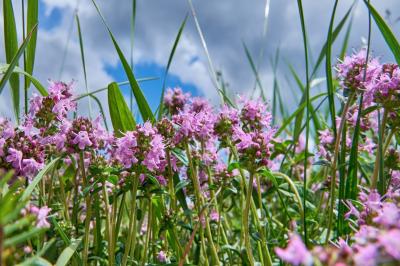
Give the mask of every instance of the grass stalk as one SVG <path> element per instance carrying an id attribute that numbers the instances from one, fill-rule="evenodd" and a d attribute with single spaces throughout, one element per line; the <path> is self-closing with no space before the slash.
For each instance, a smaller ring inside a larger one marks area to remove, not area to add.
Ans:
<path id="1" fill-rule="evenodd" d="M 336 135 L 335 140 L 333 159 L 331 167 L 332 171 L 331 170 L 330 193 L 330 203 L 328 213 L 328 222 L 327 233 L 325 243 L 328 243 L 330 235 L 333 222 L 334 208 L 335 201 L 336 175 L 337 170 L 336 166 L 338 158 L 339 151 L 339 147 L 341 142 L 341 138 L 345 124 L 346 120 L 346 116 L 350 106 L 353 101 L 355 96 L 355 92 L 352 92 L 348 98 L 346 103 L 343 108 L 339 128 Z"/>

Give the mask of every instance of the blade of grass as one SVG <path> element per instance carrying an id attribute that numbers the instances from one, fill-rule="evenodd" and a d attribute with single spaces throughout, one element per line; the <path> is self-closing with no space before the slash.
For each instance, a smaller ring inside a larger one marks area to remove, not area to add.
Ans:
<path id="1" fill-rule="evenodd" d="M 161 94 L 160 99 L 158 114 L 158 120 L 160 120 L 162 116 L 163 112 L 163 101 L 165 89 L 166 81 L 168 75 L 169 69 L 171 65 L 176 49 L 180 39 L 182 33 L 186 24 L 186 23 L 188 16 L 189 15 L 186 15 L 178 31 L 178 33 L 176 37 L 171 51 L 169 55 L 167 66 L 165 71 L 163 79 L 162 90 Z"/>
<path id="2" fill-rule="evenodd" d="M 351 30 L 352 29 L 353 17 L 351 17 L 351 19 L 348 25 L 345 36 L 343 42 L 340 54 L 340 58 L 342 61 L 346 53 L 348 46 Z"/>
<path id="3" fill-rule="evenodd" d="M 208 50 L 207 44 L 206 42 L 202 31 L 193 5 L 192 0 L 188 0 L 189 6 L 192 13 L 199 36 L 204 50 L 207 58 L 209 71 L 210 72 L 211 80 L 214 86 L 217 90 L 223 102 L 226 102 L 227 96 L 223 94 L 223 92 L 219 87 L 215 69 L 212 62 L 211 57 Z"/>
<path id="4" fill-rule="evenodd" d="M 0 94 L 1 94 L 3 89 L 7 82 L 10 78 L 14 70 L 18 63 L 18 61 L 22 55 L 28 44 L 32 34 L 37 29 L 37 25 L 35 25 L 35 26 L 32 30 L 27 36 L 19 48 L 17 52 L 11 61 L 5 73 L 0 82 Z"/>
<path id="5" fill-rule="evenodd" d="M 107 131 L 109 130 L 108 128 L 107 119 L 106 119 L 104 110 L 102 105 L 99 99 L 94 95 L 89 95 L 98 105 L 100 113 L 103 119 L 104 125 Z"/>
<path id="6" fill-rule="evenodd" d="M 26 50 L 26 58 L 24 66 L 24 70 L 30 75 L 34 74 L 33 73 L 35 57 L 36 50 L 37 36 L 37 31 L 34 31 L 31 38 Z M 27 7 L 27 26 L 26 31 L 29 32 L 34 28 L 34 26 L 38 24 L 38 18 L 39 0 L 29 0 Z M 27 113 L 28 105 L 28 97 L 27 92 L 30 86 L 31 80 L 28 76 L 25 76 L 24 82 L 25 96 L 25 113 Z"/>
<path id="7" fill-rule="evenodd" d="M 264 15 L 263 31 L 262 35 L 262 39 L 261 43 L 262 43 L 257 61 L 256 68 L 256 69 L 258 73 L 259 69 L 264 57 L 266 39 L 268 27 L 268 23 L 270 10 L 270 0 L 266 0 L 265 2 Z M 257 84 L 257 80 L 254 81 L 253 91 L 257 90 L 256 89 Z"/>
<path id="8" fill-rule="evenodd" d="M 130 30 L 130 66 L 133 72 L 133 56 L 134 40 L 134 36 L 136 20 L 136 0 L 133 0 L 132 3 L 132 12 Z M 129 106 L 132 113 L 133 110 L 133 93 L 134 92 L 130 91 L 130 104 Z"/>
<path id="9" fill-rule="evenodd" d="M 395 35 L 393 33 L 389 26 L 388 26 L 384 20 L 372 5 L 366 0 L 364 0 L 364 2 L 367 6 L 374 20 L 386 42 L 392 52 L 397 63 L 398 64 L 400 64 L 400 46 Z"/>
<path id="10" fill-rule="evenodd" d="M 154 122 L 155 120 L 154 116 L 148 103 L 140 88 L 138 83 L 135 78 L 134 74 L 129 65 L 121 49 L 116 41 L 114 36 L 106 22 L 95 0 L 92 0 L 92 4 L 93 3 L 101 19 L 107 30 L 117 52 L 123 67 L 128 79 L 137 104 L 142 117 L 143 121 L 148 121 Z"/>
<path id="11" fill-rule="evenodd" d="M 256 80 L 259 87 L 262 99 L 265 101 L 266 99 L 264 92 L 263 86 L 262 86 L 260 78 L 258 72 L 251 55 L 245 43 L 242 40 L 242 44 L 245 51 L 246 56 L 249 62 L 254 75 L 255 75 Z"/>
<path id="12" fill-rule="evenodd" d="M 287 119 L 283 122 L 281 126 L 275 134 L 274 136 L 276 137 L 280 135 L 286 128 L 287 126 L 291 124 L 292 120 L 301 112 L 303 111 L 306 106 L 307 102 L 303 102 Z M 312 102 L 323 96 L 327 95 L 327 93 L 320 93 L 310 98 L 310 102 Z M 299 130 L 300 134 L 302 130 Z"/>
<path id="13" fill-rule="evenodd" d="M 341 20 L 338 24 L 333 31 L 331 37 L 332 35 L 331 43 L 333 44 L 337 38 L 342 29 L 350 15 L 353 8 L 356 2 L 354 0 L 354 2 Z M 321 50 L 315 65 L 314 66 L 313 70 L 311 73 L 311 77 L 313 77 L 315 75 L 319 68 L 325 56 L 326 56 L 327 42 L 325 42 L 322 49 Z"/>
<path id="14" fill-rule="evenodd" d="M 306 137 L 304 151 L 305 154 L 304 165 L 303 192 L 303 204 L 304 208 L 303 215 L 303 232 L 304 240 L 306 247 L 308 244 L 308 240 L 307 229 L 306 216 L 307 206 L 306 208 L 307 186 L 307 175 L 308 153 L 309 129 L 309 118 L 308 120 L 310 109 L 310 97 L 309 92 L 310 88 L 309 77 L 309 71 L 308 54 L 307 43 L 308 43 L 303 11 L 302 2 L 301 0 L 297 0 L 297 2 L 300 18 L 302 33 L 303 37 L 304 53 L 306 77 L 306 84 L 305 88 L 306 96 Z"/>
<path id="15" fill-rule="evenodd" d="M 82 35 L 80 22 L 79 17 L 77 11 L 75 15 L 77 26 L 78 34 L 80 49 L 81 59 L 83 70 L 86 93 L 90 93 L 88 86 L 87 78 L 87 74 L 85 60 L 84 48 L 83 43 L 83 39 Z M 92 109 L 90 97 L 89 97 L 88 101 L 89 107 L 89 117 L 92 118 Z"/>
<path id="16" fill-rule="evenodd" d="M 11 0 L 4 0 L 3 3 L 4 32 L 4 45 L 5 49 L 6 61 L 10 65 L 17 54 L 18 50 L 18 43 L 16 26 L 14 12 L 12 2 Z M 17 74 L 12 74 L 9 78 L 9 82 L 11 90 L 12 99 L 13 105 L 13 110 L 17 121 L 19 121 L 20 105 L 19 77 Z M 14 64 L 18 65 L 18 59 Z M 0 86 L 0 93 L 2 88 Z"/>
<path id="17" fill-rule="evenodd" d="M 67 265 L 71 258 L 72 258 L 78 247 L 81 244 L 82 240 L 83 239 L 73 239 L 70 245 L 64 249 L 58 258 L 55 265 L 58 266 L 63 266 Z"/>
<path id="18" fill-rule="evenodd" d="M 293 67 L 289 63 L 289 68 L 296 82 L 296 83 L 302 92 L 302 96 L 299 105 L 300 105 L 306 102 L 306 95 L 305 88 L 297 73 L 296 72 Z M 302 122 L 304 115 L 304 111 L 301 111 L 297 116 L 294 124 L 293 137 L 293 142 L 297 142 L 300 135 L 300 131 Z M 310 105 L 310 109 L 312 116 L 312 120 L 314 124 L 315 130 L 316 132 L 321 129 L 321 124 L 320 126 L 319 120 L 316 114 L 317 113 L 313 111 L 314 109 L 312 104 Z M 309 87 L 310 85 L 310 90 L 313 86 L 312 81 L 311 80 Z M 314 83 L 314 85 L 318 85 L 318 83 Z"/>
<path id="19" fill-rule="evenodd" d="M 338 0 L 336 0 L 333 9 L 331 17 L 329 26 L 327 39 L 326 44 L 326 51 L 325 58 L 326 62 L 325 66 L 326 80 L 327 84 L 328 100 L 330 113 L 331 123 L 331 127 L 333 130 L 334 135 L 335 139 L 337 137 L 336 120 L 336 116 L 334 96 L 334 87 L 332 79 L 332 66 L 331 62 L 332 40 L 332 32 L 334 21 L 336 11 L 338 3 Z"/>
<path id="20" fill-rule="evenodd" d="M 123 135 L 120 133 L 128 132 L 126 131 L 134 130 L 136 126 L 136 123 L 130 110 L 126 103 L 124 98 L 117 83 L 114 82 L 109 84 L 108 94 L 108 98 L 109 110 L 115 134 L 119 136 Z"/>
<path id="21" fill-rule="evenodd" d="M 357 187 L 358 179 L 358 144 L 361 131 L 360 125 L 361 123 L 361 119 L 363 100 L 363 93 L 362 93 L 359 100 L 358 114 L 356 124 L 353 135 L 352 140 L 352 146 L 350 151 L 349 166 L 348 164 L 347 177 L 345 187 L 345 194 L 344 199 L 356 199 L 358 192 L 358 185 Z M 368 36 L 366 58 L 366 63 L 364 69 L 363 77 L 363 81 L 365 81 L 370 49 L 371 37 L 371 13 L 369 10 L 368 19 Z M 341 219 L 343 224 L 344 218 L 344 208 L 340 207 L 341 212 L 338 215 L 338 219 Z M 343 204 L 343 201 L 339 201 L 339 204 Z"/>

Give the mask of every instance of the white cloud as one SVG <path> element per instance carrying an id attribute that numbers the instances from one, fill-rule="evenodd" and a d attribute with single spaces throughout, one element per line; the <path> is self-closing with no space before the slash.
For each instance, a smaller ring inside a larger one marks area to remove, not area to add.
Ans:
<path id="1" fill-rule="evenodd" d="M 261 63 L 260 74 L 265 89 L 271 94 L 272 82 L 272 71 L 270 60 L 279 46 L 282 60 L 280 64 L 281 85 L 290 103 L 294 102 L 288 83 L 282 78 L 288 73 L 285 61 L 291 62 L 300 74 L 304 73 L 302 37 L 296 1 L 291 0 L 271 1 L 268 34 L 263 44 L 262 36 L 265 0 L 250 1 L 232 0 L 202 0 L 194 3 L 213 61 L 217 69 L 222 71 L 233 92 L 243 92 L 251 90 L 254 84 L 254 78 L 242 46 L 244 40 L 255 60 L 262 46 L 265 46 L 265 56 Z M 134 55 L 135 63 L 147 62 L 165 65 L 180 24 L 189 9 L 187 1 L 138 0 Z M 104 69 L 105 64 L 115 66 L 118 62 L 118 58 L 107 33 L 90 0 L 79 2 L 79 14 L 83 33 L 90 89 L 94 89 L 106 86 L 111 79 Z M 58 79 L 59 69 L 74 11 L 77 6 L 75 1 L 67 0 L 43 0 L 46 6 L 46 13 L 50 14 L 52 9 L 61 8 L 62 19 L 59 25 L 49 31 L 40 29 L 35 74 L 42 80 L 49 78 Z M 215 90 L 211 84 L 205 55 L 195 28 L 193 18 L 190 17 L 175 55 L 170 73 L 176 75 L 184 82 L 189 82 L 195 85 L 210 99 L 217 99 Z M 312 56 L 314 60 L 326 39 L 326 34 L 333 4 L 326 1 L 304 0 L 304 10 Z M 98 0 L 99 5 L 107 21 L 127 56 L 130 48 L 130 31 L 131 1 L 126 0 L 114 1 Z M 62 79 L 76 79 L 79 90 L 84 91 L 80 54 L 75 23 L 74 25 Z M 362 37 L 367 35 L 367 9 L 362 1 L 358 1 L 354 17 L 350 48 L 360 47 Z M 384 55 L 385 60 L 393 60 L 377 28 L 374 25 L 372 38 L 373 50 L 376 55 Z M 398 14 L 400 10 L 397 0 L 371 1 L 383 15 L 386 8 L 392 9 L 392 14 Z M 335 21 L 337 24 L 353 1 L 340 1 Z M 342 41 L 340 37 L 334 47 L 334 56 L 338 53 Z M 400 25 L 393 25 L 395 33 L 399 33 Z M 101 98 L 106 103 L 104 94 Z"/>

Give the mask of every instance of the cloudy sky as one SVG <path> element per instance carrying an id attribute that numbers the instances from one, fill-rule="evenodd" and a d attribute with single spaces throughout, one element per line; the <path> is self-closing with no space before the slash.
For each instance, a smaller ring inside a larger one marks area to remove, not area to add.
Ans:
<path id="1" fill-rule="evenodd" d="M 193 4 L 198 16 L 215 68 L 222 73 L 232 93 L 249 93 L 253 89 L 255 79 L 243 48 L 244 41 L 260 67 L 260 74 L 263 85 L 269 96 L 272 89 L 272 75 L 271 59 L 279 48 L 280 56 L 278 71 L 280 84 L 288 106 L 295 106 L 297 99 L 293 93 L 295 85 L 288 70 L 288 64 L 292 64 L 298 73 L 303 77 L 304 69 L 304 60 L 301 31 L 296 0 L 270 0 L 267 33 L 263 38 L 266 0 L 193 0 Z M 73 14 L 78 13 L 82 29 L 88 76 L 89 89 L 93 90 L 105 87 L 111 81 L 125 81 L 125 76 L 107 32 L 90 0 L 40 0 L 40 15 L 37 54 L 34 75 L 45 83 L 47 79 L 70 81 L 72 79 L 76 80 L 76 92 L 85 92 L 77 29 Z M 174 58 L 167 83 L 168 87 L 179 86 L 195 95 L 201 95 L 215 102 L 219 100 L 211 81 L 206 58 L 187 0 L 137 0 L 137 12 L 133 54 L 134 71 L 137 78 L 153 76 L 162 78 L 171 48 L 180 25 L 188 12 L 189 18 Z M 315 60 L 325 40 L 329 21 L 334 0 L 304 0 L 303 2 L 312 58 Z M 130 21 L 132 13 L 132 0 L 97 0 L 106 20 L 128 58 L 130 58 L 131 34 Z M 358 49 L 367 35 L 367 10 L 363 1 L 357 1 L 352 13 L 353 26 L 348 50 Z M 372 0 L 371 2 L 386 19 L 398 37 L 400 32 L 400 24 L 397 20 L 400 13 L 399 0 Z M 372 49 L 374 54 L 380 56 L 386 61 L 394 60 L 375 25 L 372 32 Z M 142 82 L 142 88 L 153 109 L 156 109 L 161 89 L 162 80 Z M 336 23 L 343 17 L 353 1 L 339 1 Z M 10 107 L 6 105 L 7 90 L 0 98 L 0 111 L 2 115 L 10 115 Z M 13 1 L 18 24 L 20 24 L 21 15 L 20 1 Z M 344 31 L 334 46 L 334 57 L 339 53 Z M 106 93 L 98 95 L 106 105 Z M 83 102 L 80 106 L 80 110 L 87 110 L 87 103 Z M 257 59 L 263 48 L 265 53 L 261 61 Z M 0 50 L 0 62 L 4 62 L 4 52 Z M 3 43 L 3 30 L 0 33 L 1 43 Z M 0 25 L 3 29 L 3 18 Z"/>

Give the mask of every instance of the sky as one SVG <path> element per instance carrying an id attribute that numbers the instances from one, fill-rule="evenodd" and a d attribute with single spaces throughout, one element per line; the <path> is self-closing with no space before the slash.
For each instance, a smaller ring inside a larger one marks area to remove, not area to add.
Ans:
<path id="1" fill-rule="evenodd" d="M 304 81 L 304 56 L 301 31 L 296 0 L 192 0 L 215 69 L 221 72 L 231 94 L 250 94 L 253 90 L 255 78 L 243 48 L 244 42 L 259 67 L 260 78 L 267 95 L 271 97 L 273 82 L 273 71 L 271 60 L 279 49 L 280 58 L 277 71 L 278 80 L 286 107 L 290 110 L 296 106 L 300 96 L 288 69 L 290 63 Z M 161 91 L 163 76 L 170 52 L 180 25 L 187 13 L 189 15 L 187 23 L 176 51 L 166 83 L 168 87 L 179 86 L 193 95 L 205 97 L 215 104 L 219 102 L 218 94 L 212 84 L 206 56 L 187 0 L 137 0 L 136 20 L 133 42 L 133 67 L 136 78 L 151 77 L 158 77 L 158 79 L 141 83 L 141 87 L 153 110 L 157 108 Z M 105 87 L 112 81 L 126 81 L 124 72 L 106 29 L 102 23 L 91 0 L 40 0 L 39 15 L 39 28 L 34 75 L 44 84 L 49 80 L 75 81 L 76 94 L 85 93 L 84 81 L 76 22 L 73 15 L 78 14 L 82 30 L 89 91 Z M 310 44 L 311 61 L 315 60 L 325 41 L 334 0 L 303 0 L 307 32 Z M 98 5 L 128 60 L 131 56 L 131 28 L 132 0 L 120 0 L 116 1 L 98 0 Z M 352 28 L 348 52 L 360 49 L 367 36 L 368 20 L 368 12 L 363 1 L 357 1 L 352 13 Z M 400 22 L 397 21 L 400 8 L 399 0 L 371 0 L 371 2 L 386 19 L 397 37 L 400 33 Z M 372 29 L 372 53 L 386 61 L 394 60 L 375 24 Z M 0 115 L 5 116 L 12 116 L 7 99 L 9 93 L 6 89 L 0 97 Z M 335 23 L 339 22 L 354 1 L 347 0 L 339 2 Z M 21 10 L 20 1 L 13 1 L 16 15 L 18 29 L 21 28 Z M 345 29 L 334 44 L 333 59 L 338 57 Z M 78 105 L 80 112 L 88 113 L 88 101 L 83 101 Z M 105 92 L 97 95 L 107 111 L 107 96 Z M 125 86 L 121 88 L 129 101 L 129 87 Z M 5 62 L 4 51 L 0 50 L 0 62 Z M 0 30 L 0 42 L 4 43 L 3 36 L 4 32 Z M 267 27 L 265 27 L 265 16 L 268 12 Z M 3 18 L 0 25 L 3 30 Z"/>

